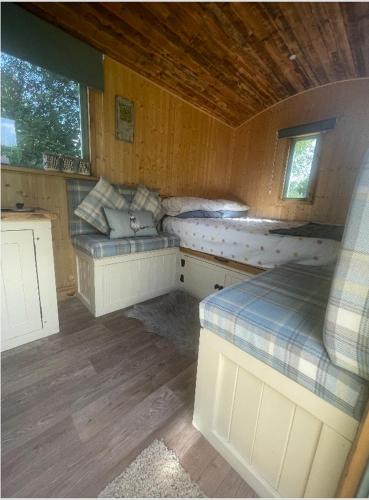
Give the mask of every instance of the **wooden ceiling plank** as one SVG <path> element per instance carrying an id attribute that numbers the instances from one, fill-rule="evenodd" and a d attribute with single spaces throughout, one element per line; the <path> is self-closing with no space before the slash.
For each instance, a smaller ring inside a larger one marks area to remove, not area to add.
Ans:
<path id="1" fill-rule="evenodd" d="M 369 76 L 369 3 L 261 2 L 242 3 L 238 2 L 151 3 L 69 2 L 28 2 L 20 5 L 93 46 L 162 87 L 232 126 L 237 126 L 264 109 L 287 97 L 316 86 L 344 79 Z M 298 56 L 293 62 L 289 58 L 291 53 Z"/>
<path id="2" fill-rule="evenodd" d="M 142 50 L 130 39 L 123 39 L 124 50 L 127 57 L 122 61 L 119 46 L 115 43 L 116 39 L 110 29 L 104 30 L 103 25 L 92 16 L 92 12 L 85 8 L 85 4 L 54 3 L 52 9 L 53 15 L 49 17 L 51 21 L 62 18 L 67 20 L 66 24 L 58 22 L 59 26 L 63 28 L 68 24 L 68 31 L 82 39 L 94 36 L 94 46 L 100 50 L 109 47 L 109 49 L 105 51 L 108 55 L 125 64 L 130 68 L 150 79 L 154 76 L 151 70 L 146 72 L 145 68 L 152 68 L 157 56 L 155 53 L 148 53 Z M 194 89 L 199 82 L 198 79 L 192 87 L 184 85 L 182 75 L 178 73 L 178 79 L 175 86 L 169 77 L 179 71 L 177 67 L 173 66 L 166 70 L 168 63 L 156 65 L 158 73 L 160 73 L 160 84 L 175 93 L 179 93 L 180 89 L 183 97 L 188 99 L 190 96 L 190 101 L 207 112 L 210 107 L 212 115 L 216 114 L 219 119 L 233 126 L 239 122 L 234 119 L 233 114 L 226 118 L 224 109 L 218 111 L 214 105 L 213 101 L 208 100 L 202 88 L 197 89 L 197 93 Z M 79 31 L 82 17 L 83 18 L 84 34 Z M 78 9 L 83 8 L 82 13 Z M 218 98 L 221 99 L 221 93 Z"/>
<path id="3" fill-rule="evenodd" d="M 211 89 L 218 94 L 220 100 L 227 100 L 228 96 L 231 104 L 235 98 L 239 97 L 235 89 L 226 85 L 230 83 L 222 79 L 223 74 L 218 71 L 211 73 L 205 59 L 199 61 L 198 58 L 202 54 L 198 52 L 195 53 L 197 57 L 190 57 L 190 51 L 185 52 L 186 47 L 177 36 L 163 25 L 158 23 L 156 24 L 155 16 L 151 17 L 150 13 L 145 12 L 145 17 L 150 23 L 151 29 L 155 26 L 157 26 L 155 40 L 153 46 L 159 53 L 163 44 L 163 33 L 165 32 L 168 40 L 170 40 L 171 51 L 177 56 L 172 58 L 172 53 L 166 56 L 174 63 L 176 58 L 181 58 L 181 68 L 186 62 L 194 68 L 193 73 L 190 77 L 194 79 L 194 84 L 196 84 L 196 80 L 208 81 L 208 85 L 201 90 L 207 92 Z M 118 17 L 128 23 L 130 27 L 136 30 L 142 29 L 142 22 L 137 22 L 141 16 L 132 17 L 132 13 L 120 9 L 121 5 L 111 3 L 107 8 L 111 11 Z M 233 111 L 243 111 L 238 107 Z M 173 39 L 178 43 L 175 46 Z M 229 104 L 230 110 L 233 105 Z M 140 6 L 143 12 L 144 7 Z"/>
<path id="4" fill-rule="evenodd" d="M 223 59 L 225 54 L 217 55 L 223 51 L 218 39 L 223 34 L 218 32 L 218 36 L 213 36 L 210 40 L 213 50 L 211 60 L 207 54 L 207 50 L 209 37 L 196 39 L 192 39 L 191 46 L 185 47 L 186 52 L 192 56 L 194 60 L 208 68 L 210 74 L 211 70 L 219 83 L 220 82 L 225 86 L 231 86 L 235 92 L 238 90 L 238 86 L 242 82 L 243 77 L 237 79 L 237 66 L 230 65 L 228 61 Z M 194 15 L 200 16 L 205 24 L 207 19 L 199 12 L 197 8 L 192 7 L 185 13 L 191 15 L 191 17 L 183 18 L 183 11 L 177 10 L 178 22 L 179 25 L 186 25 L 197 26 L 197 17 Z M 246 96 L 244 91 L 242 94 L 238 93 L 238 97 L 250 99 L 254 99 L 254 95 L 249 91 Z M 154 13 L 158 4 L 149 4 Z M 247 75 L 249 81 L 244 83 L 250 84 L 252 79 Z M 165 26 L 161 24 L 160 29 L 165 30 Z M 184 8 L 189 4 L 183 4 Z M 179 11 L 182 15 L 178 16 Z M 196 29 L 195 32 L 201 31 Z M 205 30 L 209 25 L 205 26 Z M 177 33 L 182 30 L 177 30 Z"/>
<path id="5" fill-rule="evenodd" d="M 229 60 L 233 61 L 233 65 L 229 65 L 229 71 L 233 71 L 236 78 L 235 85 L 242 89 L 244 96 L 245 88 L 249 86 L 254 89 L 257 88 L 257 97 L 256 102 L 259 106 L 268 103 L 275 103 L 285 92 L 285 86 L 271 75 L 275 85 L 271 85 L 265 78 L 266 72 L 264 69 L 266 66 L 261 58 L 255 52 L 249 50 L 249 41 L 242 34 L 238 28 L 229 17 L 230 12 L 225 9 L 220 9 L 217 4 L 213 4 L 211 8 L 207 8 L 213 18 L 208 22 L 213 24 L 221 35 L 216 36 L 217 46 L 224 50 L 227 54 Z M 260 75 L 251 70 L 257 66 L 260 72 L 265 74 Z"/>
<path id="6" fill-rule="evenodd" d="M 356 76 L 365 77 L 369 75 L 369 5 L 367 2 L 357 3 L 347 3 L 349 2 L 339 4 L 346 30 L 347 38 L 350 50 L 354 63 L 356 71 Z"/>
<path id="7" fill-rule="evenodd" d="M 297 8 L 290 9 L 288 4 L 278 3 L 277 7 L 279 14 L 273 20 L 269 18 L 271 22 L 275 22 L 280 36 L 288 49 L 289 55 L 293 54 L 297 56 L 293 63 L 295 70 L 301 77 L 301 84 L 299 91 L 308 89 L 311 85 L 316 86 L 326 82 L 326 77 L 324 69 L 320 63 L 311 38 L 306 36 L 310 29 L 305 28 L 304 24 L 309 23 L 309 21 L 301 16 L 300 8 L 302 4 Z M 312 66 L 310 64 L 311 57 L 316 60 L 319 64 Z M 305 40 L 306 44 L 301 42 Z"/>
<path id="8" fill-rule="evenodd" d="M 294 64 L 287 58 L 291 53 L 283 39 L 279 35 L 277 31 L 277 26 L 269 12 L 265 11 L 265 6 L 261 4 L 256 7 L 256 11 L 259 11 L 257 17 L 264 24 L 274 28 L 270 35 L 264 37 L 258 42 L 253 42 L 253 52 L 258 55 L 258 65 L 265 66 L 267 76 L 269 70 L 270 75 L 276 76 L 279 81 L 284 81 L 284 87 L 285 91 L 283 97 L 280 94 L 280 98 L 283 98 L 299 91 L 304 88 L 298 76 L 294 70 Z M 242 6 L 236 10 L 242 19 Z M 266 81 L 272 84 L 273 80 L 266 76 Z"/>

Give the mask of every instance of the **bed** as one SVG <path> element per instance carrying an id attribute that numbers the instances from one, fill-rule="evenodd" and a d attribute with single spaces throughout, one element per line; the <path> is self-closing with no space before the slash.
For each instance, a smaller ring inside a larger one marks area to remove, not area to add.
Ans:
<path id="1" fill-rule="evenodd" d="M 333 264 L 336 260 L 341 243 L 332 239 L 289 236 L 269 233 L 269 230 L 302 226 L 303 222 L 282 221 L 247 217 L 243 218 L 229 218 L 225 219 L 213 218 L 191 218 L 183 219 L 176 217 L 166 217 L 163 222 L 164 231 L 179 236 L 181 241 L 181 247 L 198 251 L 257 267 L 270 268 L 291 262 L 312 266 Z"/>

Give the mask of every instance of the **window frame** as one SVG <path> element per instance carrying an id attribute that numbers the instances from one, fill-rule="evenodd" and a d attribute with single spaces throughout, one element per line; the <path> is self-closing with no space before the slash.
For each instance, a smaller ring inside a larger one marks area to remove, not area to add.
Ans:
<path id="1" fill-rule="evenodd" d="M 286 163 L 285 164 L 281 196 L 281 200 L 285 202 L 304 203 L 313 203 L 316 187 L 318 170 L 322 138 L 322 132 L 314 133 L 292 137 L 288 139 L 289 143 Z M 303 198 L 293 198 L 287 196 L 288 183 L 292 167 L 293 157 L 296 143 L 301 140 L 307 139 L 308 138 L 316 138 L 317 140 L 311 167 L 307 191 L 307 196 Z"/>
<path id="2" fill-rule="evenodd" d="M 79 86 L 80 110 L 79 108 L 81 135 L 81 158 L 91 162 L 91 152 L 90 141 L 91 137 L 90 128 L 89 92 L 89 88 L 84 84 L 77 82 Z M 12 169 L 20 169 L 24 172 L 25 168 L 31 172 L 41 172 L 45 174 L 49 174 L 65 176 L 70 175 L 61 171 L 59 172 L 46 170 L 41 167 L 37 167 L 23 164 L 5 163 L 1 163 L 1 168 L 9 171 Z M 74 173 L 73 176 L 78 176 L 83 174 Z M 84 178 L 89 178 L 90 176 L 83 175 Z"/>
<path id="3" fill-rule="evenodd" d="M 89 90 L 87 86 L 80 83 L 80 112 L 81 134 L 81 138 L 82 146 L 81 150 L 82 154 L 82 159 L 86 160 L 91 161 L 90 146 L 90 130 L 89 107 Z"/>

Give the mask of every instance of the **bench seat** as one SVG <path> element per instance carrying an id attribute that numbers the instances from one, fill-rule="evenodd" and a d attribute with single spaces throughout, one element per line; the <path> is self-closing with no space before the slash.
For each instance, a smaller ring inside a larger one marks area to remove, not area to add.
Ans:
<path id="1" fill-rule="evenodd" d="M 180 240 L 177 236 L 166 233 L 160 233 L 156 236 L 143 236 L 114 239 L 110 239 L 106 236 L 101 234 L 82 234 L 76 235 L 71 238 L 73 246 L 77 249 L 91 256 L 95 259 L 99 259 L 121 255 L 165 249 L 166 248 L 179 247 Z"/>
<path id="2" fill-rule="evenodd" d="M 356 375 L 333 364 L 323 344 L 323 327 L 333 270 L 326 267 L 314 267 L 289 264 L 272 270 L 257 276 L 248 281 L 234 285 L 204 299 L 200 305 L 200 319 L 202 327 L 218 335 L 272 367 L 359 421 L 368 398 L 368 382 Z"/>

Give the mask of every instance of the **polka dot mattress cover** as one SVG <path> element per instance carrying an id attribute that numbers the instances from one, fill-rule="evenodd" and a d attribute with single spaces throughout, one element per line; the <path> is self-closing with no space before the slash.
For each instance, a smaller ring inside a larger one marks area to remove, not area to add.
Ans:
<path id="1" fill-rule="evenodd" d="M 174 217 L 166 217 L 163 222 L 163 227 L 166 232 L 178 235 L 181 241 L 180 246 L 258 267 L 269 268 L 292 262 L 304 265 L 318 266 L 332 264 L 336 261 L 340 247 L 340 242 L 334 240 L 292 236 L 288 235 L 270 234 L 268 230 L 301 226 L 305 222 L 297 221 L 286 221 L 252 218 L 224 219 L 198 218 L 182 219 Z"/>

